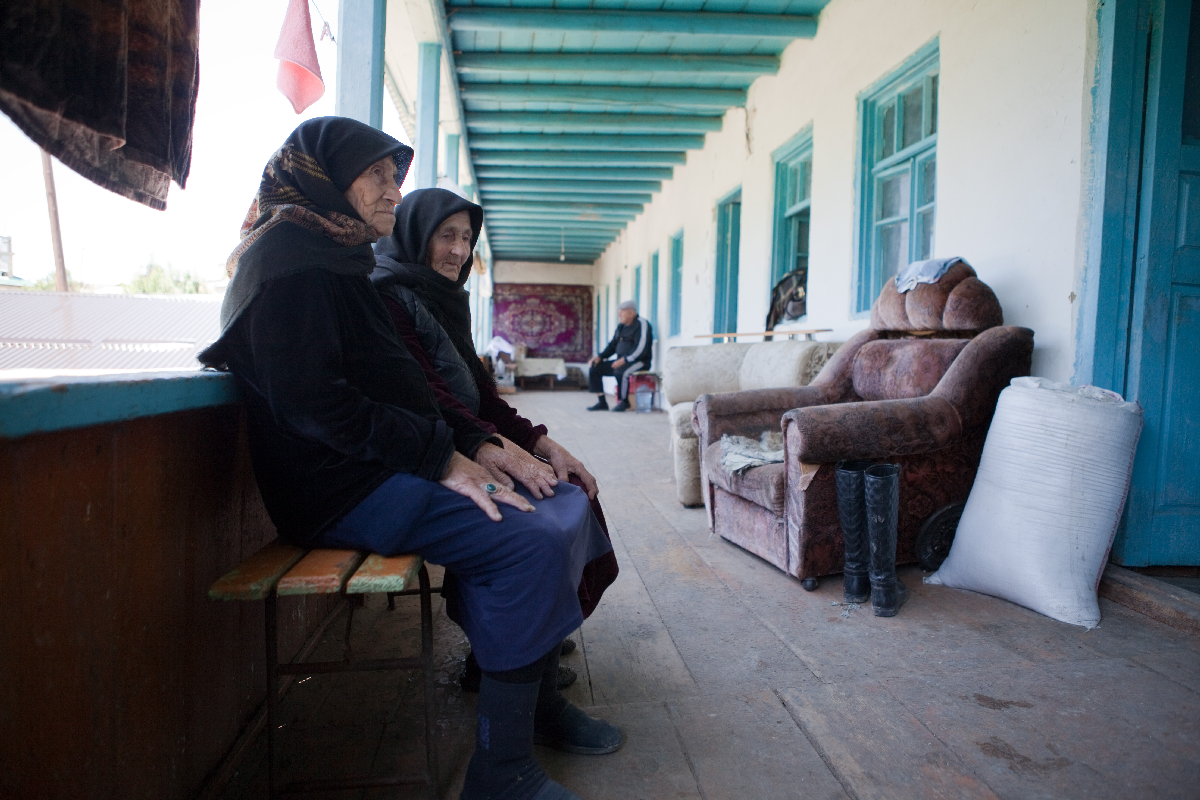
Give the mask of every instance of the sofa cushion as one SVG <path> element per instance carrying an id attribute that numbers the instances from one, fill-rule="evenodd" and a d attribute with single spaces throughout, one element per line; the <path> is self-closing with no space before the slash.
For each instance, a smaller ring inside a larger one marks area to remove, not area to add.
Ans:
<path id="1" fill-rule="evenodd" d="M 693 401 L 703 394 L 712 393 L 738 391 L 739 369 L 746 353 L 752 345 L 746 344 L 728 343 L 669 348 L 664 359 L 663 373 L 664 397 L 669 405 Z"/>
<path id="2" fill-rule="evenodd" d="M 785 463 L 771 464 L 748 469 L 739 474 L 733 474 L 722 467 L 721 460 L 720 441 L 709 446 L 704 455 L 703 469 L 708 479 L 721 488 L 729 492 L 768 510 L 781 517 L 784 513 L 786 477 Z"/>
<path id="3" fill-rule="evenodd" d="M 925 396 L 932 392 L 951 364 L 970 340 L 964 339 L 903 339 L 899 340 L 877 340 L 865 343 L 856 354 L 852 372 L 853 388 L 858 397 L 866 401 L 905 399 Z"/>
<path id="4" fill-rule="evenodd" d="M 838 344 L 806 341 L 794 341 L 767 342 L 752 344 L 747 351 L 739 369 L 738 378 L 740 391 L 799 386 L 808 384 L 816 375 L 832 353 L 837 349 Z"/>
<path id="5" fill-rule="evenodd" d="M 698 438 L 692 426 L 693 401 L 687 401 L 672 405 L 669 410 L 672 439 L 694 439 Z"/>

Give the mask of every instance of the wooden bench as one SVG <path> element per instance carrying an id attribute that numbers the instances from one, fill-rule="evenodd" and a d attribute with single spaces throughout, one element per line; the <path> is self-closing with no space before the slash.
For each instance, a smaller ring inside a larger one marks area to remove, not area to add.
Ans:
<path id="1" fill-rule="evenodd" d="M 271 798 L 284 794 L 425 783 L 436 800 L 438 773 L 435 740 L 435 704 L 432 647 L 432 590 L 423 560 L 414 554 L 388 557 L 351 550 L 317 549 L 307 551 L 275 540 L 258 551 L 213 584 L 207 594 L 212 600 L 264 601 L 267 680 L 268 791 Z M 306 675 L 356 671 L 410 670 L 419 668 L 424 674 L 424 696 L 426 771 L 418 774 L 295 782 L 279 788 L 275 773 L 275 739 L 280 675 Z M 336 661 L 278 663 L 277 596 L 342 594 L 347 612 L 343 658 Z M 420 595 L 421 608 L 421 653 L 418 657 L 356 660 L 349 643 L 354 609 L 370 593 L 387 593 L 389 608 L 393 608 L 395 596 Z"/>

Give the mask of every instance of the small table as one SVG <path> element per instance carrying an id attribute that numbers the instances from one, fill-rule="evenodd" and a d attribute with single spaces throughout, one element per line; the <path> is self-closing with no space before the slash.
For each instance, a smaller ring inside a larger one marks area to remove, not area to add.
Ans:
<path id="1" fill-rule="evenodd" d="M 760 336 L 765 337 L 786 337 L 791 339 L 798 335 L 804 335 L 804 340 L 813 341 L 816 333 L 832 332 L 833 329 L 805 329 L 801 330 L 788 330 L 778 331 L 756 332 L 718 333 L 696 335 L 695 338 L 701 338 L 731 340 L 735 340 L 740 337 Z"/>

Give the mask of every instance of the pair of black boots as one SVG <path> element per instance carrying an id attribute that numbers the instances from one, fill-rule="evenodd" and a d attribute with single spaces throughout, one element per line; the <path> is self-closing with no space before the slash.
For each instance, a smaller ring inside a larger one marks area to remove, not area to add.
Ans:
<path id="1" fill-rule="evenodd" d="M 907 598 L 907 590 L 896 574 L 896 557 L 898 522 L 900 466 L 893 464 L 875 464 L 869 461 L 843 461 L 836 464 L 835 473 L 838 508 L 845 550 L 844 573 L 844 600 L 849 603 L 864 603 L 870 597 L 874 616 L 894 617 Z"/>

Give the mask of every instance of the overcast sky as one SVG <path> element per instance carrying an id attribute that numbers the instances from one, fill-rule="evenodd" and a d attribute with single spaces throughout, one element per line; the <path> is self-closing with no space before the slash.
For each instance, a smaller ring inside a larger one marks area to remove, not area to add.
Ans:
<path id="1" fill-rule="evenodd" d="M 272 56 L 287 4 L 286 0 L 205 0 L 200 6 L 200 79 L 191 169 L 186 191 L 172 183 L 166 211 L 153 210 L 94 185 L 55 160 L 54 165 L 66 265 L 74 278 L 96 286 L 125 283 L 152 261 L 211 280 L 223 276 L 226 258 L 237 242 L 239 227 L 252 199 L 267 159 L 301 120 L 333 113 L 337 46 L 328 39 L 316 43 L 326 89 L 325 95 L 299 117 L 275 86 L 278 62 Z M 40 157 L 37 146 L 0 112 L 0 236 L 13 236 L 14 274 L 32 281 L 54 272 L 54 265 Z M 317 36 L 322 28 L 317 6 L 336 33 L 338 0 L 317 0 L 309 6 Z M 384 129 L 407 142 L 392 103 L 384 94 Z"/>

